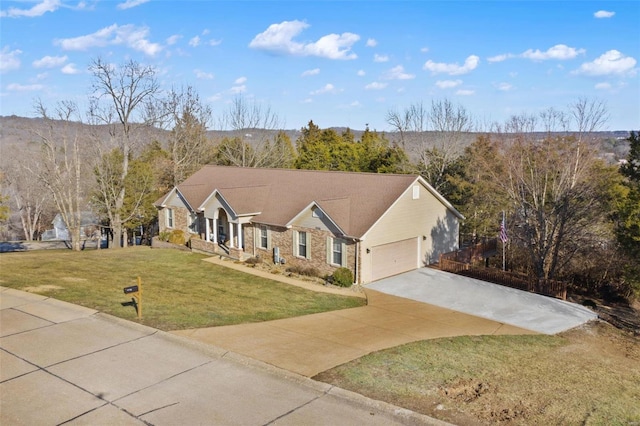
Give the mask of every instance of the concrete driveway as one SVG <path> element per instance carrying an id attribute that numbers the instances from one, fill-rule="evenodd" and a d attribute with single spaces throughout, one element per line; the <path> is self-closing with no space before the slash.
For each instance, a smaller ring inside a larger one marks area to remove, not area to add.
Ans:
<path id="1" fill-rule="evenodd" d="M 371 283 L 367 287 L 384 293 L 431 304 L 545 334 L 555 334 L 575 327 L 597 318 L 597 314 L 583 306 L 553 298 L 506 287 L 429 268 L 423 268 Z"/>

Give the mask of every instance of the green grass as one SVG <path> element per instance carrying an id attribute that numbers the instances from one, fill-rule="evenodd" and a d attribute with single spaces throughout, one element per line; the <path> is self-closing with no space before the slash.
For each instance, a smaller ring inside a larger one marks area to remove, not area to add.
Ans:
<path id="1" fill-rule="evenodd" d="M 137 284 L 137 276 L 141 277 L 143 289 L 141 323 L 164 330 L 173 330 L 256 322 L 297 316 L 365 305 L 364 299 L 315 292 L 233 270 L 202 261 L 206 256 L 183 251 L 151 249 L 147 247 L 133 247 L 121 250 L 89 250 L 78 252 L 50 250 L 0 254 L 0 286 L 26 290 L 87 307 L 125 319 L 137 320 L 135 308 L 125 304 L 132 299 L 123 293 L 123 287 Z"/>
<path id="2" fill-rule="evenodd" d="M 594 324 L 555 336 L 540 335 L 460 337 L 417 342 L 374 353 L 318 375 L 315 379 L 320 380 L 457 424 L 541 424 L 568 425 L 581 424 L 604 425 L 640 425 L 640 340 L 606 324 Z"/>

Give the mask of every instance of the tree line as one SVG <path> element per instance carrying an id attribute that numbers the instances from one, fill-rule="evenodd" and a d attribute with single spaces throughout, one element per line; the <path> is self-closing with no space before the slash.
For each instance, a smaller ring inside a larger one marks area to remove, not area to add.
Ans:
<path id="1" fill-rule="evenodd" d="M 434 100 L 428 105 L 418 102 L 400 110 L 390 110 L 385 118 L 393 130 L 393 139 L 367 127 L 357 139 L 351 130 L 323 129 L 310 120 L 293 142 L 283 129 L 280 117 L 268 107 L 238 96 L 214 124 L 213 111 L 191 87 L 161 91 L 155 69 L 132 61 L 116 66 L 95 58 L 89 68 L 93 78 L 87 112 L 81 112 L 76 104 L 67 100 L 50 108 L 37 101 L 36 110 L 46 125 L 33 129 L 32 137 L 37 149 L 35 156 L 16 156 L 2 167 L 2 197 L 0 201 L 0 219 L 6 222 L 12 212 L 17 214 L 26 241 L 36 238 L 46 211 L 59 213 L 70 231 L 73 250 L 81 250 L 81 213 L 90 210 L 98 214 L 110 232 L 109 247 L 125 247 L 131 233 L 138 229 L 151 229 L 158 216 L 153 202 L 205 164 L 365 172 L 418 174 L 449 200 L 466 218 L 460 232 L 467 243 L 497 235 L 503 211 L 506 217 L 510 269 L 540 278 L 566 279 L 589 291 L 609 291 L 629 298 L 640 290 L 640 143 L 634 131 L 629 137 L 630 151 L 623 166 L 610 165 L 601 158 L 595 133 L 605 125 L 609 115 L 605 105 L 597 100 L 579 99 L 564 110 L 548 109 L 537 115 L 516 115 L 482 133 L 474 133 L 474 120 L 466 109 L 447 100 Z M 223 139 L 214 141 L 206 133 L 213 125 L 232 130 Z M 166 140 L 149 139 L 149 128 L 166 130 Z M 90 134 L 81 134 L 77 123 L 90 124 Z"/>

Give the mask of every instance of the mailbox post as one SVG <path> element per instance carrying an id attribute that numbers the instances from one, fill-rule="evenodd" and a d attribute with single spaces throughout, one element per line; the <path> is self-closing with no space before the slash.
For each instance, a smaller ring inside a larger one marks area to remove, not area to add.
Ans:
<path id="1" fill-rule="evenodd" d="M 133 286 L 125 287 L 123 289 L 124 294 L 132 296 L 136 304 L 137 316 L 140 319 L 142 316 L 142 286 L 141 279 L 138 275 L 137 280 L 138 284 Z"/>

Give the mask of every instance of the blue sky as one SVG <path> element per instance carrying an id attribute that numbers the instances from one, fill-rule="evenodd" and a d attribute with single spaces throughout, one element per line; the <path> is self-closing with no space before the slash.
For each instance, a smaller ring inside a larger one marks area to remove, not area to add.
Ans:
<path id="1" fill-rule="evenodd" d="M 346 126 L 357 129 L 391 130 L 384 118 L 390 110 L 401 110 L 414 103 L 447 99 L 466 108 L 478 123 L 503 122 L 515 114 L 536 114 L 551 107 L 562 111 L 580 98 L 604 100 L 611 116 L 606 130 L 640 129 L 640 2 L 636 1 L 281 1 L 177 1 L 163 0 L 91 1 L 3 1 L 0 5 L 0 115 L 34 116 L 33 99 L 40 98 L 47 106 L 61 100 L 74 100 L 85 107 L 92 79 L 86 68 L 94 57 L 118 64 L 130 59 L 156 67 L 163 90 L 191 86 L 211 105 L 216 117 L 222 114 L 237 95 L 270 106 L 289 129 L 300 128 L 312 120 L 321 127 Z"/>

